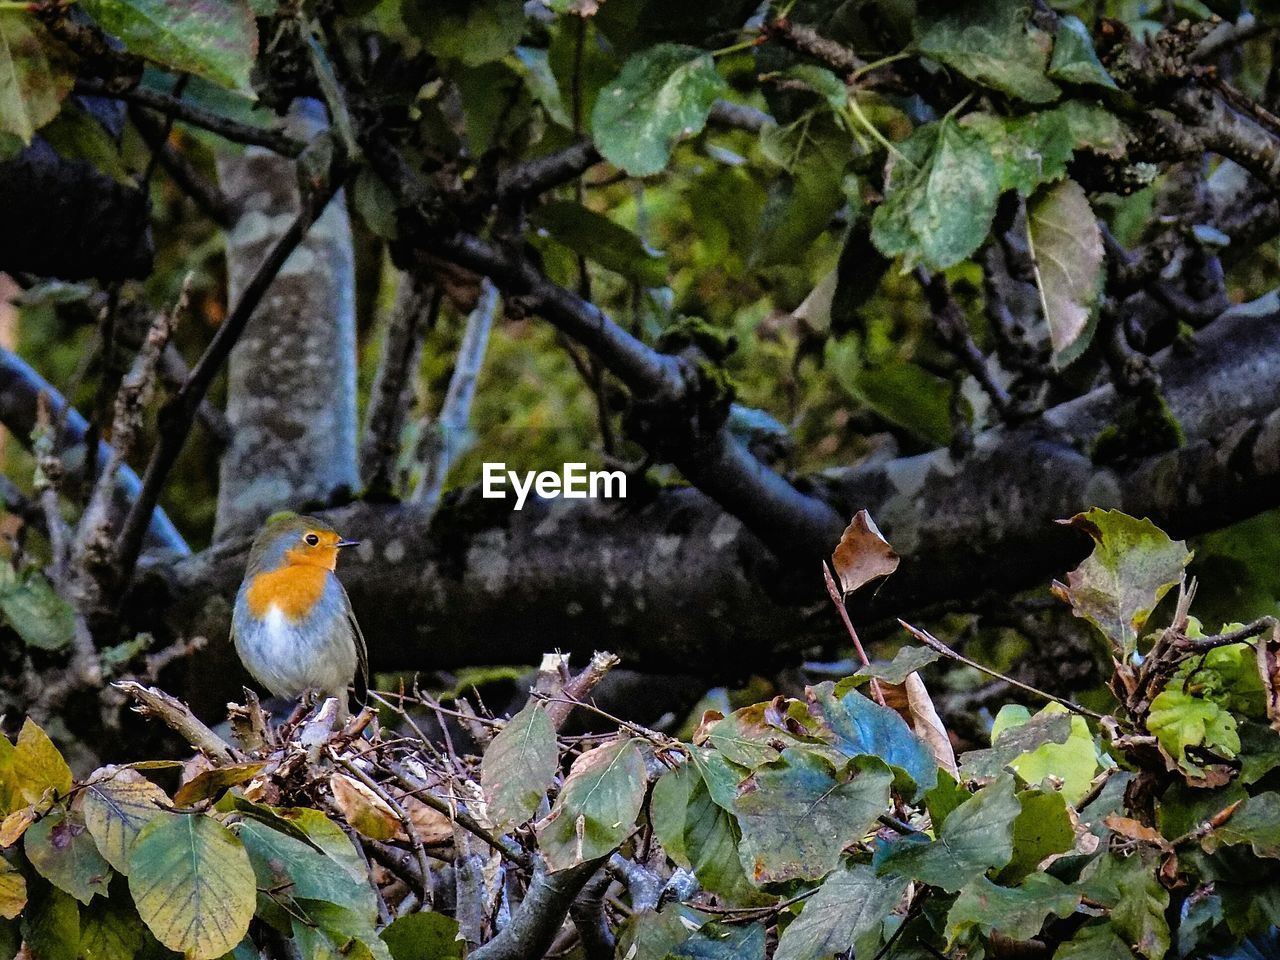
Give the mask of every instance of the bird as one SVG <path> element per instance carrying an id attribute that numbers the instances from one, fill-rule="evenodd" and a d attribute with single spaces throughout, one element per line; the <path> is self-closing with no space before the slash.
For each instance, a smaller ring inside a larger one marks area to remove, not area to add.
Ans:
<path id="1" fill-rule="evenodd" d="M 348 716 L 348 687 L 354 682 L 357 702 L 363 704 L 367 695 L 367 647 L 347 594 L 335 572 L 340 549 L 357 545 L 359 541 L 344 539 L 329 524 L 317 518 L 289 513 L 271 516 L 252 542 L 243 581 L 238 590 L 232 616 L 231 639 L 240 659 L 253 678 L 275 695 L 293 700 L 311 691 L 339 700 L 339 720 Z"/>

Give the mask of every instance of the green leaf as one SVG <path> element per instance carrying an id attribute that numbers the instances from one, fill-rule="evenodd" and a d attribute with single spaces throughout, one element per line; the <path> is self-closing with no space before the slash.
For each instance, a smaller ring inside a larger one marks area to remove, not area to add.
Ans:
<path id="1" fill-rule="evenodd" d="M 1016 882 L 1034 873 L 1046 857 L 1071 850 L 1075 843 L 1075 827 L 1065 796 L 1059 791 L 1027 790 L 1018 794 L 1021 810 L 1013 825 L 1014 854 L 1012 859 L 1001 872 L 998 879 L 1004 883 Z"/>
<path id="2" fill-rule="evenodd" d="M 635 825 L 646 790 L 646 778 L 644 762 L 634 739 L 623 739 L 586 751 L 575 760 L 549 815 L 537 824 L 536 831 L 540 847 L 552 871 L 561 870 L 608 854 L 630 834 Z"/>
<path id="3" fill-rule="evenodd" d="M 818 879 L 836 866 L 843 847 L 862 839 L 880 814 L 887 812 L 893 775 L 881 762 L 874 760 L 847 779 L 828 760 L 804 749 L 788 748 L 778 761 L 761 767 L 740 785 L 734 809 L 743 833 L 738 851 L 748 875 L 758 885 L 797 879 Z"/>
<path id="4" fill-rule="evenodd" d="M 660 910 L 647 910 L 634 914 L 623 922 L 618 931 L 615 956 L 629 960 L 663 960 L 707 920 L 705 915 L 684 904 L 671 902 Z"/>
<path id="5" fill-rule="evenodd" d="M 1101 230 L 1083 188 L 1073 180 L 1067 179 L 1042 190 L 1028 201 L 1026 216 L 1028 243 L 1032 257 L 1034 274 L 1054 353 L 1053 363 L 1063 368 L 1081 355 L 1090 342 L 1095 308 L 1102 289 L 1104 262 Z"/>
<path id="6" fill-rule="evenodd" d="M 1033 874 L 1017 887 L 1000 886 L 981 876 L 963 888 L 947 915 L 946 938 L 949 947 L 969 929 L 976 927 L 985 935 L 998 932 L 1016 941 L 1030 940 L 1038 934 L 1050 914 L 1062 917 L 1071 916 L 1080 900 L 1080 893 L 1049 874 Z"/>
<path id="7" fill-rule="evenodd" d="M 691 960 L 765 960 L 765 927 L 759 923 L 732 925 L 712 921 L 704 924 L 684 942 L 671 951 L 668 958 L 687 958 Z"/>
<path id="8" fill-rule="evenodd" d="M 128 898 L 118 896 L 110 899 L 98 899 L 80 913 L 80 949 L 83 960 L 131 960 L 144 954 L 144 945 L 155 946 Z"/>
<path id="9" fill-rule="evenodd" d="M 505 829 L 525 822 L 533 816 L 539 803 L 552 783 L 558 768 L 558 748 L 554 728 L 545 709 L 535 701 L 531 700 L 510 719 L 486 749 L 481 768 L 481 780 L 490 816 L 496 826 Z"/>
<path id="10" fill-rule="evenodd" d="M 1119 88 L 1099 59 L 1087 27 L 1079 18 L 1072 15 L 1063 15 L 1059 17 L 1048 74 L 1051 78 L 1067 83 L 1096 86 L 1114 90 Z"/>
<path id="11" fill-rule="evenodd" d="M 356 177 L 352 190 L 352 201 L 363 222 L 375 235 L 385 239 L 395 239 L 398 235 L 397 202 L 393 193 L 382 178 L 368 166 L 362 166 Z"/>
<path id="12" fill-rule="evenodd" d="M 111 867 L 101 855 L 79 816 L 55 807 L 24 833 L 24 850 L 33 866 L 45 879 L 87 905 L 96 893 L 106 896 L 111 876 Z"/>
<path id="13" fill-rule="evenodd" d="M 594 141 L 604 158 L 633 176 L 649 176 L 664 169 L 677 141 L 684 135 L 695 135 L 702 130 L 715 99 L 727 91 L 726 83 L 718 74 L 710 54 L 697 48 L 673 44 L 660 44 L 630 57 L 617 78 L 600 92 L 591 118 Z"/>
<path id="14" fill-rule="evenodd" d="M 994 777 L 1020 757 L 1047 744 L 1061 744 L 1066 742 L 1071 733 L 1071 717 L 1064 712 L 1043 711 L 1032 718 L 1026 710 L 1015 705 L 1005 705 L 999 715 L 1007 719 L 1003 722 L 998 721 L 992 732 L 993 747 L 965 752 L 960 756 L 960 765 L 963 775 L 968 778 Z M 1009 722 L 1019 713 L 1022 722 Z"/>
<path id="15" fill-rule="evenodd" d="M 344 866 L 305 843 L 272 829 L 258 821 L 247 820 L 241 823 L 238 834 L 248 855 L 260 888 L 280 891 L 284 895 L 295 899 L 320 900 L 348 909 L 360 916 L 371 926 L 377 919 L 377 905 L 374 892 L 367 882 L 355 882 Z"/>
<path id="16" fill-rule="evenodd" d="M 691 789 L 685 821 L 684 848 L 692 871 L 704 889 L 716 894 L 728 904 L 735 906 L 750 906 L 769 901 L 750 882 L 743 868 L 738 851 L 741 835 L 737 822 L 729 812 L 714 800 L 704 778 L 700 777 Z"/>
<path id="17" fill-rule="evenodd" d="M 516 58 L 523 68 L 525 80 L 531 94 L 545 109 L 551 119 L 565 129 L 572 129 L 573 123 L 550 63 L 549 51 L 533 47 L 521 46 L 514 51 Z"/>
<path id="18" fill-rule="evenodd" d="M 903 718 L 894 710 L 883 707 L 854 690 L 838 698 L 834 694 L 834 684 L 827 682 L 807 689 L 806 693 L 820 722 L 819 735 L 843 754 L 852 758 L 863 756 L 877 757 L 906 776 L 911 788 L 911 798 L 915 799 L 934 786 L 937 779 L 937 766 L 929 749 L 910 729 Z"/>
<path id="19" fill-rule="evenodd" d="M 1000 191 L 1016 190 L 1026 198 L 1042 184 L 1059 180 L 1066 176 L 1067 163 L 1071 159 L 1074 145 L 1071 128 L 1066 114 L 1059 109 L 1011 117 L 1005 117 L 983 112 L 968 113 L 960 122 L 962 127 L 973 129 L 985 140 L 997 167 Z"/>
<path id="20" fill-rule="evenodd" d="M 700 780 L 700 774 L 690 761 L 663 773 L 655 785 L 650 798 L 649 815 L 655 836 L 668 856 L 679 865 L 687 869 L 691 866 L 684 839 L 689 805 L 693 788 Z"/>
<path id="21" fill-rule="evenodd" d="M 39 960 L 80 960 L 80 907 L 74 898 L 55 887 L 46 887 L 35 893 L 21 919 L 21 931 L 33 957 Z"/>
<path id="22" fill-rule="evenodd" d="M 256 905 L 256 881 L 253 867 L 241 842 L 219 823 L 205 815 L 165 814 L 152 820 L 140 831 L 129 854 L 129 888 L 142 919 L 160 942 L 171 949 L 189 954 L 195 960 L 214 960 L 235 947 L 245 936 Z"/>
<path id="23" fill-rule="evenodd" d="M 20 870 L 6 860 L 0 858 L 0 917 L 9 920 L 16 918 L 27 904 L 28 897 L 26 880 Z"/>
<path id="24" fill-rule="evenodd" d="M 795 739 L 768 722 L 765 715 L 768 703 L 757 703 L 734 711 L 714 724 L 707 732 L 706 745 L 715 749 L 728 761 L 749 770 L 778 759 L 784 746 Z"/>
<path id="25" fill-rule="evenodd" d="M 163 810 L 160 804 L 168 804 L 168 798 L 163 790 L 134 770 L 120 769 L 113 772 L 108 767 L 103 778 L 91 777 L 82 794 L 82 808 L 85 824 L 103 856 L 120 873 L 127 876 L 129 871 L 129 851 L 139 832 Z"/>
<path id="26" fill-rule="evenodd" d="M 921 3 L 915 24 L 918 50 L 925 55 L 954 68 L 973 81 L 1027 102 L 1041 103 L 1053 100 L 1059 95 L 1058 87 L 1045 76 L 1051 45 L 1050 35 L 1028 24 L 1029 4 L 1021 0 L 985 0 L 979 3 L 958 4 L 945 0 L 930 0 Z"/>
<path id="27" fill-rule="evenodd" d="M 649 287 L 665 285 L 669 265 L 665 255 L 652 250 L 636 234 L 603 215 L 573 201 L 563 200 L 546 203 L 531 214 L 530 222 L 536 229 L 543 230 L 555 241 L 610 270 Z"/>
<path id="28" fill-rule="evenodd" d="M 1054 955 L 1054 960 L 1122 960 L 1133 956 L 1126 942 L 1118 936 L 1111 923 L 1105 921 L 1086 925 L 1080 928 L 1072 939 L 1061 945 Z"/>
<path id="29" fill-rule="evenodd" d="M 994 216 L 1000 188 L 999 172 L 983 136 L 946 118 L 939 123 L 920 127 L 899 146 L 899 155 L 892 158 L 885 189 L 885 198 L 872 217 L 872 241 L 886 257 L 902 256 L 904 271 L 919 263 L 934 270 L 947 269 L 971 255 L 985 239 Z"/>
<path id="30" fill-rule="evenodd" d="M 799 917 L 786 927 L 779 940 L 774 960 L 828 960 L 851 949 L 864 935 L 877 930 L 895 908 L 906 889 L 909 880 L 895 876 L 878 876 L 870 865 L 858 865 L 833 872 L 812 897 L 806 900 Z"/>
<path id="31" fill-rule="evenodd" d="M 1150 960 L 1161 960 L 1170 949 L 1170 931 L 1165 912 L 1169 905 L 1169 893 L 1161 884 L 1156 874 L 1157 865 L 1154 852 L 1149 850 L 1124 858 L 1106 854 L 1094 862 L 1085 882 L 1085 895 L 1111 908 L 1111 924 L 1120 936 Z"/>
<path id="32" fill-rule="evenodd" d="M 1128 148 L 1129 131 L 1125 124 L 1115 114 L 1098 104 L 1086 101 L 1072 100 L 1063 104 L 1059 109 L 1067 121 L 1075 149 L 1089 149 L 1114 159 L 1120 159 L 1124 157 Z"/>
<path id="33" fill-rule="evenodd" d="M 344 868 L 351 877 L 359 882 L 366 882 L 368 875 L 368 868 L 363 856 L 357 849 L 353 841 L 341 827 L 322 812 L 309 808 L 298 807 L 274 810 L 290 826 L 299 830 L 305 840 L 316 846 L 335 862 Z M 273 821 L 263 818 L 263 822 L 274 827 Z"/>
<path id="34" fill-rule="evenodd" d="M 394 960 L 461 960 L 463 944 L 456 939 L 459 924 L 454 919 L 436 912 L 420 912 L 398 917 L 380 933 L 380 937 L 387 945 Z"/>
<path id="35" fill-rule="evenodd" d="M 0 9 L 0 134 L 13 134 L 24 144 L 30 144 L 34 133 L 54 118 L 74 84 L 74 57 L 44 27 L 31 13 Z"/>
<path id="36" fill-rule="evenodd" d="M 827 345 L 828 362 L 841 386 L 863 405 L 928 442 L 932 446 L 945 446 L 951 438 L 950 403 L 953 390 L 948 382 L 907 359 L 894 359 L 878 364 L 864 363 L 854 337 L 847 337 L 842 340 L 830 339 Z"/>
<path id="37" fill-rule="evenodd" d="M 1069 523 L 1089 534 L 1096 544 L 1092 554 L 1067 576 L 1066 585 L 1055 584 L 1054 592 L 1071 604 L 1075 615 L 1089 620 L 1117 645 L 1123 658 L 1130 656 L 1136 648 L 1137 638 L 1160 599 L 1182 579 L 1183 571 L 1192 556 L 1182 541 L 1173 541 L 1149 520 L 1132 518 L 1118 511 L 1095 508 L 1070 519 Z"/>
<path id="38" fill-rule="evenodd" d="M 1008 765 L 1028 784 L 1038 785 L 1051 776 L 1062 782 L 1061 791 L 1068 802 L 1075 803 L 1087 794 L 1098 766 L 1097 750 L 1087 723 L 1081 716 L 1071 715 L 1069 736 L 1061 743 L 1051 741 L 1040 745 L 1009 761 Z M 1066 709 L 1060 705 L 1051 703 L 1042 709 L 1034 718 L 1030 718 L 1025 708 L 1015 705 L 1006 705 L 999 713 L 993 726 L 993 733 L 999 741 L 1010 729 L 1039 719 L 1064 714 Z"/>
<path id="39" fill-rule="evenodd" d="M 1193 747 L 1203 747 L 1220 756 L 1233 759 L 1240 750 L 1240 741 L 1234 716 L 1216 702 L 1173 688 L 1167 688 L 1153 699 L 1147 719 L 1147 728 L 1159 741 L 1162 747 L 1185 769 L 1198 776 L 1203 773 L 1202 768 L 1186 756 L 1186 749 Z"/>
<path id="40" fill-rule="evenodd" d="M 525 24 L 524 9 L 521 0 L 410 0 L 402 5 L 402 15 L 412 34 L 421 40 L 425 48 L 437 57 L 459 61 L 466 66 L 475 66 L 499 60 L 512 51 L 521 40 Z"/>
<path id="41" fill-rule="evenodd" d="M 936 661 L 942 655 L 928 647 L 907 645 L 897 651 L 891 661 L 873 661 L 869 664 L 860 667 L 853 676 L 864 677 L 873 677 L 895 685 L 902 684 L 907 676 Z"/>
<path id="42" fill-rule="evenodd" d="M 28 646 L 48 651 L 59 651 L 71 643 L 75 630 L 75 613 L 71 606 L 55 593 L 48 580 L 38 570 L 30 569 L 18 576 L 9 564 L 0 564 L 0 612 Z"/>
<path id="43" fill-rule="evenodd" d="M 38 803 L 48 790 L 52 790 L 56 796 L 63 797 L 70 792 L 72 784 L 72 773 L 65 760 L 44 731 L 28 717 L 21 728 L 12 759 L 12 773 L 28 803 Z"/>
<path id="44" fill-rule="evenodd" d="M 1012 825 L 1022 809 L 1014 795 L 1014 779 L 1006 775 L 977 793 L 950 814 L 936 839 L 926 842 L 897 841 L 878 867 L 880 873 L 900 874 L 954 893 L 989 869 L 1002 867 L 1009 863 L 1013 854 Z"/>
<path id="45" fill-rule="evenodd" d="M 243 0 L 82 0 L 82 6 L 105 30 L 119 37 L 128 50 L 173 71 L 195 74 L 227 88 L 251 92 L 250 74 L 258 48 L 257 30 L 252 12 Z"/>
<path id="46" fill-rule="evenodd" d="M 136 185 L 116 143 L 97 120 L 73 101 L 69 101 L 54 120 L 41 130 L 41 136 L 64 158 L 85 161 L 117 182 L 132 187 Z M 50 588 L 49 595 L 63 605 L 65 611 L 62 615 L 63 625 L 70 630 L 74 630 L 74 614 L 70 606 L 55 596 Z M 69 641 L 71 633 L 67 633 L 59 647 Z M 0 606 L 4 606 L 4 597 L 0 594 Z M 25 577 L 29 581 L 34 579 L 30 573 Z"/>

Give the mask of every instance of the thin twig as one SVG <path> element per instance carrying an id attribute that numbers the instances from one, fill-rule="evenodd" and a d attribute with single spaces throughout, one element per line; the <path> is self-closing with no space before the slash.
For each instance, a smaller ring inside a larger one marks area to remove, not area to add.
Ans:
<path id="1" fill-rule="evenodd" d="M 915 627 L 900 619 L 899 624 L 919 640 L 945 656 L 988 675 L 1003 681 L 1023 691 L 1059 704 L 1072 712 L 1100 721 L 1109 720 L 1105 715 L 1089 709 L 1072 701 L 1033 687 L 975 661 L 952 649 L 926 631 Z"/>
<path id="2" fill-rule="evenodd" d="M 190 102 L 139 86 L 118 92 L 102 81 L 92 78 L 82 78 L 76 81 L 75 91 L 81 94 L 116 99 L 150 109 L 218 135 L 230 141 L 246 145 L 260 146 L 291 158 L 297 158 L 306 146 L 305 142 L 279 130 L 255 126 L 220 115 Z"/>
<path id="3" fill-rule="evenodd" d="M 836 608 L 853 643 L 856 652 L 863 666 L 869 666 L 870 662 L 847 610 L 844 599 L 836 583 L 828 564 L 824 560 L 822 566 L 827 592 Z M 873 677 L 870 682 L 873 697 L 879 705 L 885 706 L 885 699 L 878 680 Z"/>
<path id="4" fill-rule="evenodd" d="M 1176 641 L 1176 646 L 1182 649 L 1198 653 L 1224 646 L 1244 642 L 1274 629 L 1277 625 L 1277 618 L 1272 616 L 1263 616 L 1237 629 L 1212 636 L 1198 638 L 1182 637 Z"/>

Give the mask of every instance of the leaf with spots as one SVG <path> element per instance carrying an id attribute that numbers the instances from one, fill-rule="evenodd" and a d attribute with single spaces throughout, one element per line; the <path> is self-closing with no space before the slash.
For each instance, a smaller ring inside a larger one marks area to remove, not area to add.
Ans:
<path id="1" fill-rule="evenodd" d="M 851 949 L 866 935 L 878 932 L 886 917 L 891 914 L 907 888 L 907 879 L 895 876 L 878 876 L 871 865 L 858 865 L 834 872 L 826 878 L 816 894 L 806 901 L 799 917 L 785 928 L 780 938 L 774 960 L 826 960 Z"/>
<path id="2" fill-rule="evenodd" d="M 1181 581 L 1192 555 L 1183 541 L 1174 541 L 1147 519 L 1137 519 L 1116 511 L 1095 508 L 1063 522 L 1087 533 L 1096 542 L 1092 554 L 1067 575 L 1066 584 L 1054 583 L 1054 594 L 1071 604 L 1074 614 L 1093 623 L 1117 646 L 1120 658 L 1127 658 L 1135 651 L 1138 637 L 1155 607 L 1167 592 Z"/>
<path id="3" fill-rule="evenodd" d="M 776 762 L 762 766 L 739 786 L 734 809 L 743 833 L 738 852 L 748 875 L 759 885 L 790 880 L 819 878 L 835 867 L 843 847 L 862 839 L 878 816 L 888 811 L 893 774 L 878 758 L 855 762 L 852 775 L 836 769 L 826 758 L 799 748 L 788 748 Z"/>
<path id="4" fill-rule="evenodd" d="M 74 85 L 73 57 L 44 27 L 31 13 L 0 9 L 0 134 L 11 134 L 28 145 L 36 131 L 54 118 Z"/>
<path id="5" fill-rule="evenodd" d="M 227 88 L 251 92 L 250 74 L 258 48 L 257 29 L 252 12 L 245 0 L 82 0 L 82 6 L 105 30 L 119 38 L 128 50 L 171 70 L 195 74 Z"/>
<path id="6" fill-rule="evenodd" d="M 241 841 L 209 816 L 164 813 L 141 830 L 129 854 L 129 889 L 142 919 L 161 943 L 196 960 L 214 960 L 236 947 L 245 935 L 256 904 L 256 881 L 253 867 Z"/>
<path id="7" fill-rule="evenodd" d="M 111 873 L 110 866 L 100 853 L 78 814 L 56 807 L 27 830 L 24 836 L 24 850 L 33 867 L 46 879 L 84 904 L 88 904 L 95 894 L 107 895 Z"/>
<path id="8" fill-rule="evenodd" d="M 591 118 L 594 141 L 604 158 L 637 178 L 663 171 L 679 138 L 701 132 L 715 100 L 727 90 L 726 82 L 718 75 L 712 55 L 698 48 L 674 44 L 660 44 L 631 56 L 618 76 L 600 92 Z"/>
<path id="9" fill-rule="evenodd" d="M 586 751 L 575 760 L 551 811 L 536 827 L 539 846 L 552 870 L 561 870 L 606 855 L 622 842 L 634 829 L 645 793 L 647 781 L 644 762 L 634 739 L 622 739 Z"/>

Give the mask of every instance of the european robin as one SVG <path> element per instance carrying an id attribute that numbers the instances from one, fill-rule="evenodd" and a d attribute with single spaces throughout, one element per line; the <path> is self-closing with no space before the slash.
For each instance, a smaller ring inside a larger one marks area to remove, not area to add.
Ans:
<path id="1" fill-rule="evenodd" d="M 343 539 L 330 525 L 316 518 L 286 514 L 271 517 L 252 543 L 244 579 L 237 594 L 230 633 L 239 657 L 251 675 L 274 695 L 293 699 L 311 690 L 338 700 L 342 717 L 347 715 L 347 687 L 355 682 L 357 699 L 363 704 L 367 691 L 367 648 L 346 592 L 335 573 L 339 550 L 359 542 Z"/>

